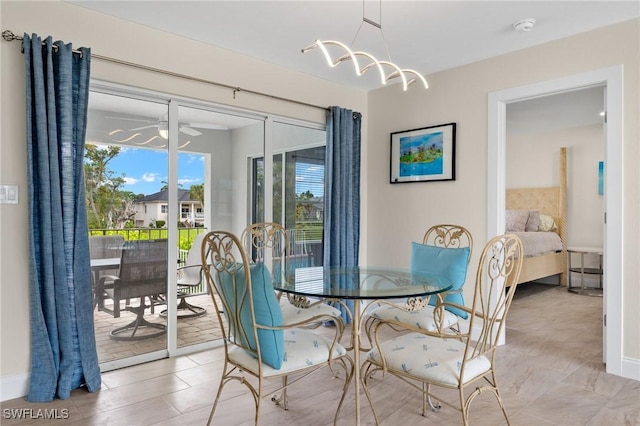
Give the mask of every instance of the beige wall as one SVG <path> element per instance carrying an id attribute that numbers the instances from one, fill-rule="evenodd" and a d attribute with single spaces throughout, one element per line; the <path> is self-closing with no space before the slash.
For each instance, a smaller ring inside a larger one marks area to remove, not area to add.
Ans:
<path id="1" fill-rule="evenodd" d="M 623 296 L 623 356 L 637 367 L 640 359 L 640 269 L 638 264 L 640 235 L 639 225 L 640 205 L 639 130 L 638 126 L 640 89 L 639 82 L 640 19 L 630 21 L 428 76 L 430 87 L 428 91 L 411 90 L 405 93 L 392 87 L 377 90 L 369 93 L 368 162 L 369 172 L 366 234 L 368 238 L 366 261 L 371 265 L 384 264 L 406 267 L 410 252 L 409 242 L 420 238 L 427 227 L 435 223 L 452 222 L 464 225 L 473 233 L 477 247 L 482 247 L 487 239 L 487 99 L 489 93 L 621 64 L 624 68 L 623 191 L 624 204 L 623 245 L 624 261 L 622 290 Z M 456 182 L 389 184 L 389 136 L 391 132 L 440 124 L 457 122 Z M 477 264 L 480 250 L 476 250 L 471 264 Z"/>
<path id="2" fill-rule="evenodd" d="M 507 145 L 506 188 L 558 186 L 559 182 L 559 155 L 560 147 L 567 147 L 567 226 L 568 230 L 567 243 L 568 247 L 603 247 L 603 226 L 604 196 L 598 194 L 598 162 L 604 160 L 604 143 L 603 124 L 550 131 L 509 135 Z"/>
<path id="3" fill-rule="evenodd" d="M 89 46 L 94 55 L 106 56 L 283 97 L 321 106 L 337 105 L 365 113 L 367 96 L 365 92 L 327 82 L 206 45 L 103 15 L 63 2 L 23 2 L 1 1 L 0 17 L 1 30 L 10 30 L 19 35 L 35 33 L 43 37 L 52 35 L 54 40 L 72 42 L 74 47 Z M 18 184 L 20 189 L 20 204 L 0 206 L 0 271 L 1 359 L 0 368 L 3 384 L 21 383 L 30 370 L 28 275 L 28 226 L 25 127 L 25 102 L 24 59 L 18 42 L 9 43 L 2 40 L 0 44 L 1 63 L 0 184 Z M 240 92 L 235 97 L 231 90 L 149 72 L 101 61 L 93 56 L 91 72 L 92 78 L 214 102 L 240 108 L 320 123 L 324 123 L 326 111 Z M 366 138 L 366 120 L 362 132 Z"/>

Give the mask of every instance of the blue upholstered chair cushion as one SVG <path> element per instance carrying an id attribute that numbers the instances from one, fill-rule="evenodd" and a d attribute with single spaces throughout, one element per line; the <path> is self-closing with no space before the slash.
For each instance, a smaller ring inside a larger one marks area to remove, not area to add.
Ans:
<path id="1" fill-rule="evenodd" d="M 459 248 L 444 248 L 412 242 L 411 249 L 411 270 L 418 273 L 433 274 L 444 276 L 450 279 L 453 284 L 451 291 L 460 290 L 464 284 L 466 279 L 470 248 L 469 247 Z M 458 293 L 450 293 L 445 296 L 444 301 L 461 305 L 464 305 L 464 300 L 462 292 Z M 468 319 L 468 314 L 464 311 L 451 307 L 446 307 L 446 309 L 464 319 Z M 435 305 L 436 299 L 431 297 L 430 304 Z"/>
<path id="2" fill-rule="evenodd" d="M 251 281 L 256 324 L 267 326 L 281 326 L 283 322 L 282 312 L 273 288 L 270 271 L 263 263 L 250 264 Z M 258 337 L 262 362 L 276 369 L 280 369 L 285 355 L 284 335 L 282 330 L 272 330 L 258 329 Z M 241 308 L 240 319 L 246 332 L 248 342 L 243 342 L 255 351 L 257 347 L 251 329 L 251 318 L 250 307 L 248 303 L 244 303 Z M 221 284 L 225 289 L 225 293 L 236 296 L 234 291 L 233 282 L 229 274 L 224 273 L 221 280 Z M 244 282 L 244 270 L 241 266 L 236 273 L 236 283 Z M 229 302 L 232 310 L 236 307 L 235 299 Z M 240 292 L 241 286 L 237 285 L 235 289 Z M 229 314 L 234 315 L 235 311 Z"/>

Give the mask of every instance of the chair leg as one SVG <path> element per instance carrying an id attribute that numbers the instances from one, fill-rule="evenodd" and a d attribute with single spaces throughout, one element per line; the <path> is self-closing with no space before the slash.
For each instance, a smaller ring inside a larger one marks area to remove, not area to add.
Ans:
<path id="1" fill-rule="evenodd" d="M 480 393 L 480 389 L 476 389 L 465 401 L 464 396 L 464 392 L 462 386 L 458 389 L 459 391 L 459 397 L 460 401 L 462 418 L 463 422 L 463 426 L 468 426 L 469 424 L 468 419 L 468 415 L 470 404 L 473 399 L 476 395 Z"/>
<path id="2" fill-rule="evenodd" d="M 275 395 L 271 398 L 272 402 L 273 402 L 277 405 L 282 405 L 282 406 L 284 410 L 288 410 L 287 388 L 288 380 L 288 376 L 283 376 L 282 379 L 282 388 L 283 386 L 282 392 L 279 396 Z"/>
<path id="3" fill-rule="evenodd" d="M 498 390 L 497 391 L 497 387 L 495 393 L 499 404 L 506 422 L 507 426 L 510 426 L 510 421 L 500 394 Z"/>
<path id="4" fill-rule="evenodd" d="M 141 298 L 140 305 L 141 306 L 135 307 L 128 306 L 124 309 L 136 313 L 136 319 L 125 326 L 119 327 L 111 331 L 110 338 L 114 340 L 126 340 L 130 341 L 147 339 L 157 337 L 166 334 L 166 325 L 157 323 L 152 323 L 144 319 L 144 312 L 147 307 L 144 303 L 144 298 Z M 138 330 L 142 328 L 149 330 L 156 329 L 153 332 L 141 335 L 137 335 Z"/>
<path id="5" fill-rule="evenodd" d="M 500 407 L 502 411 L 503 415 L 508 426 L 510 425 L 510 421 L 503 402 L 501 393 L 499 390 L 495 373 L 495 371 L 492 371 L 492 381 L 490 382 L 493 386 L 493 392 L 497 399 Z"/>
<path id="6" fill-rule="evenodd" d="M 345 383 L 340 401 L 336 410 L 334 418 L 334 425 L 336 425 L 338 417 L 350 384 L 352 379 L 354 375 L 354 365 L 353 360 L 349 357 L 344 358 L 340 360 L 342 366 L 345 370 Z M 345 359 L 349 361 L 349 366 L 346 365 Z M 337 374 L 334 374 L 334 377 L 338 378 Z"/>
<path id="7" fill-rule="evenodd" d="M 464 425 L 468 425 L 468 416 L 471 403 L 475 397 L 486 391 L 490 391 L 496 398 L 501 409 L 507 425 L 511 424 L 503 402 L 502 397 L 497 385 L 495 373 L 493 370 L 491 373 L 491 379 L 485 375 L 484 379 L 490 384 L 487 386 L 477 387 L 474 391 L 470 393 L 466 400 L 464 398 L 464 393 L 462 388 L 459 390 L 460 394 L 460 400 L 462 411 Z"/>
<path id="8" fill-rule="evenodd" d="M 423 394 L 423 399 L 422 416 L 426 416 L 427 406 L 428 405 L 432 412 L 436 412 L 443 406 L 438 402 L 434 402 L 431 396 L 430 391 L 430 384 L 424 383 L 422 384 L 423 390 L 422 388 Z"/>
<path id="9" fill-rule="evenodd" d="M 368 381 L 371 376 L 377 371 L 377 367 L 373 364 L 369 363 L 366 361 L 362 364 L 361 373 L 361 377 L 362 387 L 364 391 L 374 416 L 375 424 L 378 425 L 379 421 L 368 387 Z M 358 366 L 353 367 L 358 369 Z"/>
<path id="10" fill-rule="evenodd" d="M 262 396 L 263 389 L 262 378 L 258 378 L 258 387 L 257 394 L 254 394 L 255 408 L 255 426 L 259 425 L 258 424 L 260 408 L 261 408 Z"/>
<path id="11" fill-rule="evenodd" d="M 181 319 L 199 317 L 206 314 L 206 309 L 202 307 L 190 304 L 186 300 L 186 294 L 179 293 L 180 300 L 176 308 L 177 314 L 177 318 Z M 159 315 L 164 318 L 166 318 L 168 311 L 166 310 L 161 311 Z"/>
<path id="12" fill-rule="evenodd" d="M 212 420 L 220 398 L 222 391 L 223 388 L 226 382 L 225 378 L 227 373 L 227 365 L 225 361 L 225 365 L 218 389 L 210 415 L 207 422 L 207 426 L 211 425 Z"/>

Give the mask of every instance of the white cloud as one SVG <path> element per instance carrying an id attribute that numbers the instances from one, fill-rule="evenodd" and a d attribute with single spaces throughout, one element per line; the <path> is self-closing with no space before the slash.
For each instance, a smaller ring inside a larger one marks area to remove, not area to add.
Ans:
<path id="1" fill-rule="evenodd" d="M 140 179 L 146 182 L 152 182 L 156 181 L 157 177 L 157 174 L 153 173 L 144 173 Z"/>
<path id="2" fill-rule="evenodd" d="M 194 184 L 196 184 L 202 181 L 202 178 L 180 178 L 177 183 L 183 186 L 190 186 Z"/>
<path id="3" fill-rule="evenodd" d="M 124 181 L 125 181 L 125 185 L 134 185 L 138 183 L 139 181 L 139 179 L 128 177 L 124 176 L 126 177 L 123 177 Z"/>

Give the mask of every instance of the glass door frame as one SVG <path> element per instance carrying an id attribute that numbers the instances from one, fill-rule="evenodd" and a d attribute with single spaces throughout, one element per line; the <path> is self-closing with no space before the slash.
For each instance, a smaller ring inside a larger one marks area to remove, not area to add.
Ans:
<path id="1" fill-rule="evenodd" d="M 168 217 L 178 217 L 179 212 L 178 195 L 178 157 L 179 151 L 178 142 L 178 133 L 179 107 L 197 108 L 217 113 L 229 114 L 262 121 L 264 126 L 263 154 L 265 171 L 264 202 L 265 220 L 273 220 L 273 131 L 274 123 L 307 127 L 325 131 L 324 123 L 317 123 L 220 105 L 215 103 L 182 97 L 165 93 L 108 82 L 92 78 L 90 85 L 90 91 L 160 103 L 168 105 L 168 125 L 169 129 L 168 146 Z M 117 360 L 100 363 L 101 371 L 107 371 L 168 357 L 175 357 L 221 346 L 222 342 L 217 340 L 180 347 L 177 346 L 177 297 L 167 297 L 167 330 L 166 347 L 160 350 Z M 177 263 L 169 260 L 178 258 L 178 227 L 174 224 L 167 227 L 169 248 L 167 290 L 167 295 L 177 294 Z M 211 187 L 211 154 L 204 153 L 206 165 L 205 187 Z M 211 227 L 211 214 L 205 208 L 205 227 Z M 251 220 L 251 208 L 246 208 L 246 223 Z M 251 158 L 247 157 L 246 163 L 250 164 Z M 251 189 L 248 189 L 248 196 L 251 197 Z"/>

